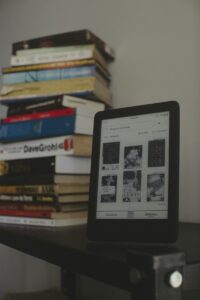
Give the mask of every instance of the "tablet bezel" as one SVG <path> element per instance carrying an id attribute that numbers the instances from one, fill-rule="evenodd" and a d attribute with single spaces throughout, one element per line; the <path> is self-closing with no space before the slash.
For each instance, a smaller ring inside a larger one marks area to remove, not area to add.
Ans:
<path id="1" fill-rule="evenodd" d="M 179 131 L 180 115 L 178 102 L 174 101 L 165 102 L 115 109 L 99 112 L 95 115 L 93 141 L 90 186 L 87 231 L 87 236 L 89 240 L 98 241 L 108 241 L 143 242 L 173 242 L 177 239 L 178 233 L 179 188 Z M 98 183 L 100 152 L 101 124 L 102 120 L 108 119 L 163 112 L 169 111 L 169 144 L 168 195 L 168 219 L 97 219 L 96 214 Z"/>

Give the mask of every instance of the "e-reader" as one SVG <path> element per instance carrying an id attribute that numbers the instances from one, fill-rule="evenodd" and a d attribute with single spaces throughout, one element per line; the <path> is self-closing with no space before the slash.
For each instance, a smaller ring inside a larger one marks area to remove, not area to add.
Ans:
<path id="1" fill-rule="evenodd" d="M 108 110 L 99 112 L 95 115 L 93 141 L 91 171 L 87 233 L 88 239 L 92 241 L 141 242 L 173 242 L 177 239 L 178 233 L 179 173 L 179 104 L 175 101 L 163 102 Z"/>

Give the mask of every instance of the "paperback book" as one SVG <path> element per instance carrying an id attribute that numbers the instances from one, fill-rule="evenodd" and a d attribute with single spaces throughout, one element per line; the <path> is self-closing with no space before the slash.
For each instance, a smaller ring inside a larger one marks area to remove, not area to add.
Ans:
<path id="1" fill-rule="evenodd" d="M 1 209 L 0 207 L 0 216 L 6 216 L 25 217 L 37 218 L 54 219 L 70 219 L 82 217 L 87 215 L 87 211 L 85 210 L 83 210 L 79 211 L 79 210 L 64 212 L 58 212 L 43 210 L 35 210 L 37 211 L 31 210 L 25 210 Z"/>
<path id="2" fill-rule="evenodd" d="M 108 87 L 96 78 L 92 77 L 83 77 L 79 78 L 75 78 L 58 80 L 52 80 L 40 82 L 23 83 L 12 85 L 3 85 L 0 95 L 0 101 L 4 104 L 15 103 L 25 101 L 33 100 L 34 98 L 52 96 L 58 95 L 69 94 L 80 97 L 97 100 L 104 103 L 109 106 L 113 105 L 112 104 L 112 100 L 111 93 Z"/>
<path id="3" fill-rule="evenodd" d="M 69 194 L 67 195 L 75 194 L 79 194 L 88 193 L 89 191 L 89 183 L 60 183 L 56 184 L 44 184 L 38 185 L 34 184 L 24 185 L 0 185 L 0 192 L 3 196 L 3 194 L 14 195 L 18 194 L 19 195 L 24 196 L 21 201 L 32 201 L 31 197 L 29 200 L 29 197 L 25 198 L 25 196 L 41 194 L 42 196 L 45 195 L 47 196 L 46 200 L 44 197 L 43 201 L 50 202 L 52 202 L 54 198 L 52 197 L 62 194 Z"/>
<path id="4" fill-rule="evenodd" d="M 73 216 L 74 217 L 56 218 L 34 218 L 24 217 L 6 216 L 0 215 L 0 223 L 8 224 L 25 225 L 39 226 L 54 227 L 78 225 L 86 224 L 87 222 L 87 212 L 82 212 L 82 214 L 78 214 Z"/>
<path id="5" fill-rule="evenodd" d="M 79 45 L 71 47 L 70 46 L 66 47 L 47 48 L 43 51 L 41 51 L 45 49 L 34 49 L 30 52 L 26 50 L 23 51 L 23 54 L 12 55 L 10 63 L 11 63 L 11 66 L 16 66 L 31 65 L 45 63 L 53 62 L 68 61 L 87 59 L 93 59 L 97 61 L 104 69 L 107 69 L 107 63 L 103 56 L 102 56 L 96 48 L 95 45 L 87 45 L 77 46 Z"/>
<path id="6" fill-rule="evenodd" d="M 16 193 L 6 194 L 0 194 L 0 208 L 3 209 L 17 209 L 17 208 L 21 209 L 36 210 L 40 209 L 41 210 L 48 209 L 52 211 L 68 211 L 73 204 L 75 211 L 78 206 L 80 208 L 80 204 L 87 204 L 88 200 L 88 193 L 68 194 L 59 194 L 55 193 L 47 194 L 27 194 L 29 193 L 22 194 L 26 190 L 30 191 L 31 187 L 24 188 L 20 187 L 15 189 Z M 18 190 L 21 192 L 17 193 Z"/>
<path id="7" fill-rule="evenodd" d="M 10 74 L 10 73 L 25 72 L 34 71 L 45 70 L 69 68 L 77 68 L 87 66 L 95 66 L 100 69 L 101 69 L 101 72 L 105 73 L 105 76 L 110 77 L 110 74 L 108 68 L 104 69 L 95 59 L 83 59 L 81 60 L 64 61 L 58 62 L 53 62 L 38 64 L 19 66 L 15 66 L 3 67 L 1 71 L 3 75 Z"/>
<path id="8" fill-rule="evenodd" d="M 99 68 L 95 66 L 82 66 L 84 67 L 72 68 L 68 68 L 50 69 L 34 71 L 18 72 L 9 73 L 2 76 L 2 80 L 4 85 L 23 83 L 35 82 L 40 81 L 57 80 L 74 78 L 87 77 L 95 77 L 105 85 L 108 86 L 110 81 L 109 77 L 106 77 L 104 73 L 103 74 Z"/>

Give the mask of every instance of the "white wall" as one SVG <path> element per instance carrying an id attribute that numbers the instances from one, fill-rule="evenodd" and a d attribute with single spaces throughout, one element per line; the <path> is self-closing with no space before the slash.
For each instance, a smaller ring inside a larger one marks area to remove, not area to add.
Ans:
<path id="1" fill-rule="evenodd" d="M 195 222 L 200 220 L 199 182 L 198 175 L 200 168 L 200 160 L 199 155 L 200 149 L 199 126 L 200 100 L 200 61 L 199 57 L 200 49 L 199 31 L 200 27 L 200 4 L 198 0 L 123 0 L 100 0 L 56 0 L 34 0 L 20 0 L 16 1 L 8 0 L 0 0 L 0 35 L 1 39 L 0 58 L 0 67 L 9 65 L 9 60 L 12 42 L 33 37 L 84 28 L 89 28 L 112 45 L 116 52 L 116 60 L 112 65 L 114 105 L 116 107 L 133 105 L 150 102 L 177 99 L 181 107 L 181 144 L 180 177 L 180 220 Z"/>
<path id="2" fill-rule="evenodd" d="M 88 28 L 111 44 L 116 52 L 116 60 L 111 67 L 113 79 L 112 87 L 115 107 L 135 105 L 145 103 L 175 99 L 179 101 L 181 108 L 181 141 L 180 164 L 180 221 L 200 222 L 199 178 L 200 162 L 199 154 L 200 150 L 199 124 L 200 104 L 200 40 L 199 36 L 200 22 L 200 2 L 196 0 L 110 0 L 42 0 L 17 0 L 0 0 L 0 35 L 1 39 L 0 56 L 0 67 L 7 66 L 9 62 L 11 43 L 23 39 L 83 28 Z"/>

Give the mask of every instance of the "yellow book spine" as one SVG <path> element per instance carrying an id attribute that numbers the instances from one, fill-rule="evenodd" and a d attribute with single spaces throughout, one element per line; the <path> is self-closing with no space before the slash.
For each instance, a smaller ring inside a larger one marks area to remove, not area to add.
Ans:
<path id="1" fill-rule="evenodd" d="M 6 99 L 17 97 L 36 96 L 50 94 L 62 94 L 67 93 L 92 91 L 94 90 L 95 82 L 95 78 L 91 77 L 85 77 L 83 78 L 77 78 L 57 80 L 42 81 L 40 82 L 22 83 L 11 85 L 4 85 L 1 92 L 1 96 L 0 98 L 1 100 Z"/>

